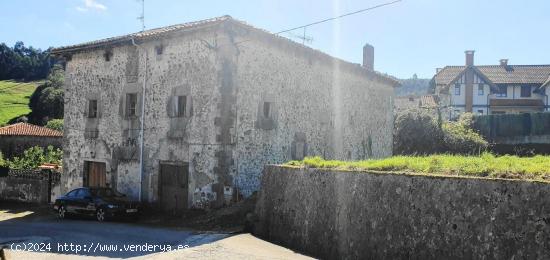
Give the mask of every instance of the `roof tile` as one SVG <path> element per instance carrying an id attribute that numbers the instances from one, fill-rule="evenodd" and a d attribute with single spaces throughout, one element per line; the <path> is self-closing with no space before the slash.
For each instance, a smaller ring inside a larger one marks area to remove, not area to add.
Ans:
<path id="1" fill-rule="evenodd" d="M 0 127 L 0 136 L 31 136 L 52 137 L 62 137 L 63 133 L 59 131 L 48 128 L 30 124 L 26 123 L 15 123 L 17 124 L 9 125 L 4 127 Z"/>

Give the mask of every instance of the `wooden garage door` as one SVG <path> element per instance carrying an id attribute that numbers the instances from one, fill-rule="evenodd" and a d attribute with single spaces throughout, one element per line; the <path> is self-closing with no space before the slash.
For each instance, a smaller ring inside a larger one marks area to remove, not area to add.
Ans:
<path id="1" fill-rule="evenodd" d="M 160 177 L 159 181 L 160 195 L 161 210 L 177 212 L 187 209 L 188 187 L 188 165 L 162 164 L 160 166 Z"/>
<path id="2" fill-rule="evenodd" d="M 105 163 L 97 162 L 86 162 L 85 169 L 86 170 L 84 182 L 84 186 L 89 187 L 106 187 L 106 167 Z"/>

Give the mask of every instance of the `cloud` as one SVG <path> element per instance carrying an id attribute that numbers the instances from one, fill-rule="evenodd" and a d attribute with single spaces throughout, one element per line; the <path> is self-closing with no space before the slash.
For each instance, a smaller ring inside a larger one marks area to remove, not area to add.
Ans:
<path id="1" fill-rule="evenodd" d="M 100 11 L 104 11 L 108 8 L 106 6 L 100 3 L 96 2 L 96 0 L 83 0 L 84 6 L 77 6 L 76 9 L 77 11 L 82 12 L 86 12 L 90 10 Z"/>

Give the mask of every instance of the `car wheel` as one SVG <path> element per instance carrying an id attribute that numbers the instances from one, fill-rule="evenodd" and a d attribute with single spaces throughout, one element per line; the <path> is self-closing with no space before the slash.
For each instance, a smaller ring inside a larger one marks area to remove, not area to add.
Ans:
<path id="1" fill-rule="evenodd" d="M 97 221 L 101 222 L 105 221 L 106 215 L 106 214 L 103 208 L 99 208 L 96 212 L 96 217 Z"/>
<path id="2" fill-rule="evenodd" d="M 58 218 L 61 219 L 65 219 L 67 213 L 66 210 L 65 206 L 61 205 L 58 210 Z"/>

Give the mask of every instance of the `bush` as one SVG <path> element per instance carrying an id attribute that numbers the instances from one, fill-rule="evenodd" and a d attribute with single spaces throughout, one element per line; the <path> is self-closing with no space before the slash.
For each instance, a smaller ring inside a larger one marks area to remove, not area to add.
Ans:
<path id="1" fill-rule="evenodd" d="M 439 122 L 434 115 L 429 113 L 424 110 L 409 110 L 397 116 L 395 121 L 394 142 L 394 154 L 431 154 L 440 153 L 463 154 L 478 154 L 488 148 L 488 143 L 477 133 L 471 127 L 473 123 L 471 113 L 464 113 L 457 122 Z"/>
<path id="2" fill-rule="evenodd" d="M 394 154 L 427 154 L 436 153 L 442 150 L 441 146 L 442 132 L 437 122 L 430 114 L 423 110 L 412 109 L 400 114 L 396 117 L 394 128 Z"/>
<path id="3" fill-rule="evenodd" d="M 52 146 L 48 146 L 46 150 L 38 146 L 34 146 L 24 151 L 23 157 L 14 157 L 10 159 L 5 160 L 5 165 L 13 169 L 35 169 L 39 166 L 45 163 L 53 163 L 61 165 L 63 153 L 62 150 L 55 148 Z"/>
<path id="4" fill-rule="evenodd" d="M 63 132 L 63 119 L 53 119 L 48 121 L 45 127 L 55 130 Z"/>

